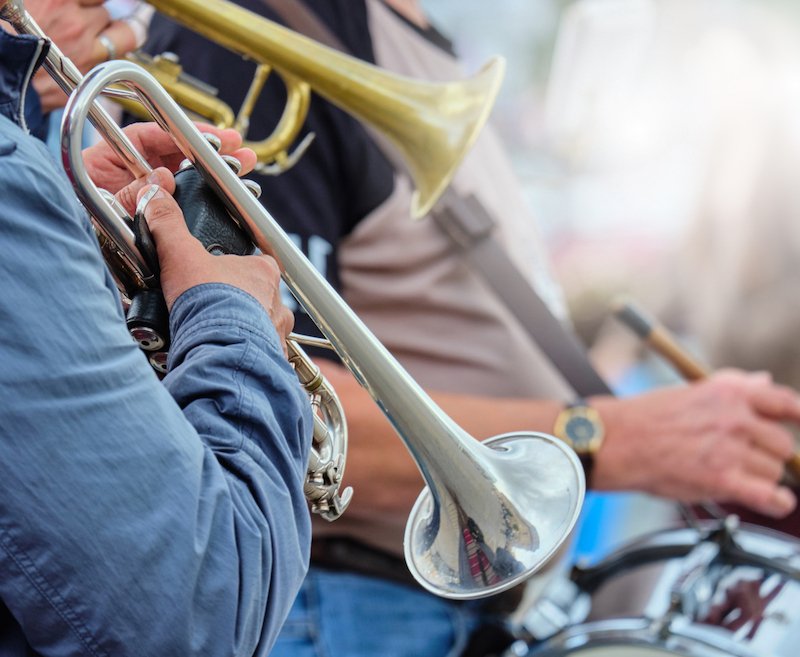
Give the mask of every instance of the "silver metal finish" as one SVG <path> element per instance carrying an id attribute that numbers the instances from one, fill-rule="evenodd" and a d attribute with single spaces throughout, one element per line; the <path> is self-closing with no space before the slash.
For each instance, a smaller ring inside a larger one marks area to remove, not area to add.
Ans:
<path id="1" fill-rule="evenodd" d="M 465 599 L 495 594 L 518 583 L 540 568 L 565 540 L 576 522 L 586 489 L 582 469 L 573 451 L 555 438 L 535 433 L 500 436 L 490 441 L 491 447 L 480 444 L 459 427 L 429 397 L 356 316 L 225 163 L 155 80 L 138 66 L 124 62 L 108 62 L 90 72 L 67 103 L 62 131 L 68 167 L 73 170 L 82 166 L 79 144 L 85 119 L 102 90 L 112 84 L 125 84 L 146 100 L 158 122 L 169 131 L 178 147 L 212 186 L 262 251 L 273 255 L 281 265 L 286 284 L 334 347 L 342 360 L 383 411 L 414 458 L 428 486 L 413 510 L 406 533 L 405 551 L 410 570 L 425 588 L 445 597 Z"/>
<path id="2" fill-rule="evenodd" d="M 346 450 L 346 426 L 342 409 L 331 386 L 320 374 L 310 399 L 314 417 L 314 444 L 311 450 L 305 487 L 305 491 L 314 511 L 329 520 L 335 520 L 346 508 L 352 496 L 352 489 L 347 489 L 340 495 Z M 134 242 L 133 220 L 110 192 L 96 188 L 83 166 L 69 166 L 65 165 L 76 191 L 93 218 L 93 224 L 110 269 L 122 294 L 129 300 L 135 291 L 144 288 L 154 275 Z M 124 133 L 95 102 L 90 104 L 88 114 L 105 139 L 122 157 L 132 174 L 137 175 L 151 171 L 150 166 L 132 146 Z M 131 332 L 133 338 L 148 355 L 149 364 L 160 374 L 167 374 L 168 353 L 162 350 L 166 343 L 153 329 L 137 326 Z M 52 43 L 47 68 L 68 95 L 83 77 Z M 0 0 L 0 16 L 11 22 L 19 32 L 47 38 L 32 18 L 25 12 L 22 0 L 12 0 L 6 5 Z M 289 344 L 298 376 L 316 367 L 299 347 Z M 62 132 L 62 150 L 70 162 L 76 153 L 69 143 L 68 129 Z M 136 212 L 141 216 L 156 190 L 155 185 L 139 202 Z M 218 152 L 223 144 L 215 134 L 203 133 L 203 138 Z M 241 163 L 234 157 L 222 156 L 222 160 L 237 174 L 241 171 Z M 256 199 L 261 195 L 261 187 L 253 181 L 244 181 L 245 186 Z M 114 92 L 121 97 L 140 98 L 134 91 Z M 195 166 L 187 159 L 180 164 L 181 171 Z M 211 245 L 209 252 L 222 254 L 222 248 Z M 76 143 L 83 143 L 81 135 Z"/>
<path id="3" fill-rule="evenodd" d="M 800 639 L 800 545 L 799 539 L 751 525 L 732 526 L 717 534 L 718 523 L 705 521 L 697 528 L 660 531 L 638 540 L 610 555 L 594 569 L 600 573 L 590 588 L 574 598 L 563 616 L 567 619 L 553 636 L 526 652 L 528 657 L 795 657 Z M 549 607 L 550 591 L 546 591 L 531 613 L 538 619 L 537 606 Z M 561 585 L 556 583 L 553 590 L 558 594 Z"/>
<path id="4" fill-rule="evenodd" d="M 163 374 L 167 374 L 167 353 L 162 351 L 161 352 L 157 352 L 151 355 L 148 359 L 152 367 L 157 371 Z"/>
<path id="5" fill-rule="evenodd" d="M 137 327 L 131 330 L 131 335 L 142 350 L 149 351 L 158 351 L 164 347 L 164 342 L 161 336 L 151 329 L 146 327 Z"/>
<path id="6" fill-rule="evenodd" d="M 243 182 L 245 186 L 253 194 L 254 198 L 259 199 L 262 193 L 262 189 L 260 185 L 254 181 L 246 178 Z"/>
<path id="7" fill-rule="evenodd" d="M 124 62 L 108 62 L 97 67 L 81 81 L 67 104 L 62 129 L 62 158 L 77 192 L 99 223 L 111 221 L 110 239 L 118 238 L 133 279 L 139 283 L 150 270 L 132 240 L 129 225 L 117 226 L 108 205 L 89 178 L 83 165 L 80 146 L 86 119 L 91 116 L 99 130 L 136 176 L 151 169 L 95 101 L 104 90 L 117 83 L 130 88 L 222 199 L 262 252 L 272 254 L 281 265 L 285 282 L 362 386 L 366 389 L 390 421 L 415 460 L 427 484 L 408 522 L 405 550 L 410 569 L 423 586 L 440 595 L 460 599 L 483 597 L 509 588 L 540 568 L 568 536 L 578 517 L 585 490 L 582 468 L 571 449 L 550 436 L 535 433 L 499 436 L 482 445 L 460 428 L 438 407 L 360 321 L 155 80 L 139 66 Z M 44 36 L 25 12 L 21 0 L 0 1 L 0 11 L 20 31 Z M 51 52 L 48 68 L 67 92 L 81 77 L 55 47 Z"/>
<path id="8" fill-rule="evenodd" d="M 349 487 L 340 493 L 345 467 L 345 456 L 347 452 L 347 426 L 343 409 L 334 391 L 319 369 L 296 342 L 290 339 L 287 343 L 289 361 L 292 365 L 298 378 L 309 396 L 314 419 L 313 439 L 304 491 L 306 498 L 312 503 L 312 511 L 330 522 L 338 519 L 347 508 L 352 498 L 353 490 Z"/>
<path id="9" fill-rule="evenodd" d="M 30 34 L 49 41 L 50 47 L 43 65 L 68 96 L 83 77 L 74 65 L 47 36 L 25 10 L 24 0 L 6 0 L 0 3 L 0 17 L 12 24 L 19 33 Z M 109 144 L 115 151 L 123 163 L 137 176 L 146 175 L 151 169 L 146 161 L 136 150 L 108 113 L 98 104 L 90 110 L 88 115 L 94 125 L 101 133 L 110 135 Z M 130 91 L 116 92 L 108 90 L 107 95 L 134 98 Z"/>

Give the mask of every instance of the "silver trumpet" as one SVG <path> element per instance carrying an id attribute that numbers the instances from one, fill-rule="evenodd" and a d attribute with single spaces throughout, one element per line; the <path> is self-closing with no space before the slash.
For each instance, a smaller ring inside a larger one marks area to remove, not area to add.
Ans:
<path id="1" fill-rule="evenodd" d="M 120 258 L 129 268 L 125 278 L 146 280 L 150 272 L 125 220 L 120 218 L 90 181 L 82 162 L 81 145 L 86 117 L 93 118 L 103 136 L 139 176 L 147 165 L 114 123 L 106 120 L 96 99 L 108 87 L 119 84 L 134 92 L 226 205 L 233 218 L 249 233 L 256 246 L 279 261 L 286 284 L 332 345 L 350 371 L 378 404 L 412 455 L 427 484 L 416 503 L 407 523 L 404 546 L 409 569 L 422 586 L 435 594 L 454 599 L 470 599 L 494 594 L 516 585 L 540 568 L 567 538 L 578 517 L 585 490 L 584 476 L 578 458 L 566 445 L 549 435 L 534 433 L 504 434 L 480 443 L 464 431 L 437 406 L 333 290 L 171 98 L 146 71 L 128 62 L 109 62 L 94 69 L 78 85 L 67 104 L 62 131 L 62 158 L 78 195 L 93 215 L 101 235 L 113 237 Z M 0 13 L 20 31 L 32 31 L 20 0 L 10 0 Z M 57 77 L 65 65 L 52 50 L 46 66 Z"/>

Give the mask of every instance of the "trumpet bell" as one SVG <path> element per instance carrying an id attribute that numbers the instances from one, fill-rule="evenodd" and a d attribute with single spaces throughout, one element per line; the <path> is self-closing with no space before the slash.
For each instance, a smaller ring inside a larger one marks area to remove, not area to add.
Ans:
<path id="1" fill-rule="evenodd" d="M 451 82 L 424 82 L 394 74 L 321 44 L 226 0 L 147 0 L 155 9 L 190 29 L 251 60 L 271 67 L 288 78 L 301 80 L 317 93 L 373 128 L 376 133 L 393 145 L 413 180 L 417 191 L 413 200 L 412 215 L 418 219 L 428 213 L 448 184 L 488 118 L 504 76 L 506 62 L 501 58 L 494 58 L 477 74 L 468 79 Z"/>
<path id="2" fill-rule="evenodd" d="M 409 517 L 405 532 L 404 548 L 407 565 L 417 581 L 433 594 L 452 599 L 471 599 L 497 594 L 520 583 L 535 573 L 550 559 L 569 536 L 579 516 L 585 492 L 585 480 L 582 467 L 574 452 L 562 442 L 552 436 L 536 433 L 508 433 L 474 444 L 481 467 L 477 474 L 473 468 L 463 474 L 448 468 L 448 483 L 436 474 L 429 478 L 429 486 L 422 491 Z"/>
<path id="3" fill-rule="evenodd" d="M 476 75 L 462 81 L 429 85 L 419 82 L 405 84 L 406 104 L 404 112 L 373 113 L 363 118 L 379 129 L 402 155 L 406 167 L 415 185 L 415 191 L 412 200 L 412 217 L 417 218 L 425 217 L 448 186 L 488 119 L 505 75 L 505 59 L 495 56 Z"/>

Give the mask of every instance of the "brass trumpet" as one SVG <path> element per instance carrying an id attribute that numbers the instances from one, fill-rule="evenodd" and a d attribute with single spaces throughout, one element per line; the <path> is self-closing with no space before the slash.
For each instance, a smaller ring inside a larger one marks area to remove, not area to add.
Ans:
<path id="1" fill-rule="evenodd" d="M 126 271 L 117 277 L 133 281 L 146 280 L 151 270 L 132 238 L 130 227 L 90 181 L 82 162 L 81 143 L 85 120 L 89 117 L 137 176 L 147 170 L 147 164 L 95 100 L 106 88 L 119 83 L 132 90 L 224 203 L 233 219 L 262 251 L 272 254 L 281 265 L 286 284 L 336 350 L 341 359 L 382 410 L 414 458 L 427 484 L 410 515 L 405 536 L 405 554 L 410 569 L 421 585 L 436 594 L 455 599 L 469 599 L 498 593 L 522 581 L 543 565 L 567 538 L 577 520 L 585 489 L 583 471 L 573 451 L 552 436 L 534 433 L 505 434 L 480 444 L 452 421 L 429 397 L 353 313 L 152 76 L 136 65 L 120 61 L 103 64 L 88 74 L 69 98 L 62 127 L 62 157 L 77 193 L 90 210 L 102 234 L 114 239 L 120 256 L 113 263 Z M 0 14 L 21 31 L 40 34 L 19 0 L 0 0 Z M 46 62 L 49 71 L 68 88 L 70 78 L 62 72 L 70 66 L 53 47 Z"/>
<path id="2" fill-rule="evenodd" d="M 254 81 L 236 120 L 232 121 L 233 113 L 226 105 L 182 77 L 178 62 L 162 56 L 148 63 L 139 59 L 182 106 L 225 127 L 234 127 L 246 135 L 247 117 L 270 69 L 279 73 L 286 84 L 288 103 L 273 134 L 261 142 L 244 144 L 254 149 L 263 163 L 275 162 L 277 172 L 288 166 L 308 144 L 302 144 L 292 156 L 285 153 L 303 124 L 312 90 L 373 128 L 397 149 L 416 186 L 411 213 L 417 218 L 426 215 L 449 183 L 460 163 L 476 139 L 492 108 L 504 74 L 505 64 L 503 58 L 494 58 L 470 79 L 446 83 L 424 82 L 393 74 L 321 44 L 226 0 L 146 0 L 158 11 L 211 40 L 259 64 Z"/>

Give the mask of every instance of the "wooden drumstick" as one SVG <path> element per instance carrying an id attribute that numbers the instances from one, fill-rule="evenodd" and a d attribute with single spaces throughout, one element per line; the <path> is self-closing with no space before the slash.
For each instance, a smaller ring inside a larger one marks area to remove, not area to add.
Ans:
<path id="1" fill-rule="evenodd" d="M 662 356 L 688 381 L 698 381 L 710 375 L 710 370 L 693 357 L 683 346 L 679 344 L 668 329 L 647 313 L 630 299 L 624 299 L 615 304 L 614 311 L 616 317 L 642 339 L 645 343 Z"/>
<path id="2" fill-rule="evenodd" d="M 669 330 L 630 299 L 623 299 L 616 302 L 613 308 L 615 316 L 669 363 L 688 381 L 699 381 L 710 375 L 710 369 L 693 357 L 673 336 Z M 800 478 L 800 452 L 796 452 L 785 465 L 795 477 Z"/>

